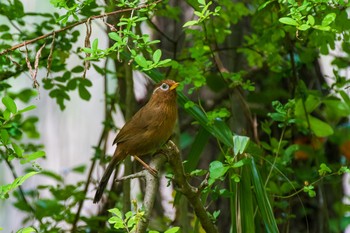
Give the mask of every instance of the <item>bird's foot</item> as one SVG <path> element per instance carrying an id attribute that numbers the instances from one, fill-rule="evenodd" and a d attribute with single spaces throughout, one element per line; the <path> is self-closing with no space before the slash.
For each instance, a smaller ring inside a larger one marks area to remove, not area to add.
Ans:
<path id="1" fill-rule="evenodd" d="M 148 170 L 153 176 L 157 177 L 158 173 L 159 172 L 155 169 L 151 167 L 137 156 L 134 156 L 134 158 L 144 166 L 144 168 Z"/>

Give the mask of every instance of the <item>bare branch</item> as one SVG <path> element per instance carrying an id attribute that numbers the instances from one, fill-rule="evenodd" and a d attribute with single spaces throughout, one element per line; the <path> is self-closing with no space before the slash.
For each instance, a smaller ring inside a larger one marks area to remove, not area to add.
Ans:
<path id="1" fill-rule="evenodd" d="M 91 20 L 91 18 L 90 17 L 86 23 L 85 22 L 86 27 L 86 31 L 85 44 L 84 44 L 86 48 L 91 47 L 90 39 L 92 31 Z M 87 71 L 90 67 L 90 61 L 86 60 L 84 62 L 84 67 L 83 78 L 87 77 L 86 76 L 86 73 Z M 90 57 L 90 54 L 88 53 L 86 53 L 86 58 Z"/>
<path id="2" fill-rule="evenodd" d="M 85 23 L 89 20 L 93 20 L 106 17 L 112 15 L 118 14 L 120 13 L 132 11 L 141 9 L 146 8 L 150 6 L 155 5 L 161 2 L 162 2 L 162 0 L 158 0 L 156 1 L 151 3 L 138 6 L 139 7 L 122 9 L 116 11 L 110 12 L 95 16 L 93 16 L 87 19 L 77 22 L 65 27 L 47 34 L 40 36 L 35 38 L 16 45 L 12 47 L 1 52 L 0 51 L 0 55 L 3 55 L 10 52 L 22 47 L 27 46 L 25 45 L 31 44 L 45 38 L 52 36 L 52 35 L 60 33 L 60 32 L 68 30 L 77 26 Z"/>
<path id="3" fill-rule="evenodd" d="M 56 34 L 54 33 L 52 38 L 52 42 L 49 55 L 47 61 L 47 73 L 46 77 L 50 77 L 49 76 L 51 69 L 52 59 L 54 47 L 55 42 L 55 38 Z"/>
<path id="4" fill-rule="evenodd" d="M 144 174 L 144 177 L 146 185 L 145 189 L 146 191 L 143 202 L 143 206 L 145 211 L 144 216 L 144 217 L 141 221 L 140 220 L 136 229 L 136 233 L 142 233 L 146 232 L 154 205 L 155 199 L 158 193 L 159 185 L 159 177 L 157 176 L 152 175 L 148 170 L 143 170 Z M 167 159 L 165 155 L 161 153 L 157 153 L 152 160 L 149 165 L 159 171 L 166 161 Z"/>

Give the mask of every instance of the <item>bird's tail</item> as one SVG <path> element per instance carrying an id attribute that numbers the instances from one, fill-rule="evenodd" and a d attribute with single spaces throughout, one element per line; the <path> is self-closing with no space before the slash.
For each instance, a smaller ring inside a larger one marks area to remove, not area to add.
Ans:
<path id="1" fill-rule="evenodd" d="M 109 179 L 117 164 L 124 159 L 121 155 L 119 150 L 116 150 L 112 158 L 112 159 L 108 165 L 101 179 L 98 187 L 94 197 L 93 203 L 95 203 L 99 202 L 108 183 Z"/>

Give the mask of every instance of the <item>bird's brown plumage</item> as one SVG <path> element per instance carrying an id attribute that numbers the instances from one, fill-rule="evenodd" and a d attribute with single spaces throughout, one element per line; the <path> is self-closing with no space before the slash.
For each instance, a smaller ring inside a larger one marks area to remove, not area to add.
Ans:
<path id="1" fill-rule="evenodd" d="M 148 103 L 137 112 L 122 128 L 114 140 L 113 144 L 118 144 L 112 159 L 102 177 L 96 192 L 93 202 L 96 203 L 101 199 L 103 192 L 114 169 L 117 164 L 125 159 L 129 155 L 140 156 L 153 153 L 166 143 L 173 131 L 176 121 L 177 116 L 176 95 L 176 88 L 179 84 L 172 80 L 164 80 L 157 85 Z"/>

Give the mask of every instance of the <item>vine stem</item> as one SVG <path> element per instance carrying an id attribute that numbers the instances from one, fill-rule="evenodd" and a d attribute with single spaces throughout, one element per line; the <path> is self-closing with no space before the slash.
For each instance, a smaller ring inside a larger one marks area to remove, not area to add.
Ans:
<path id="1" fill-rule="evenodd" d="M 72 24 L 60 29 L 51 32 L 40 36 L 30 40 L 22 42 L 22 43 L 15 45 L 10 48 L 0 52 L 0 56 L 8 53 L 29 44 L 31 44 L 40 40 L 70 29 L 93 20 L 103 18 L 108 16 L 117 14 L 125 12 L 133 11 L 149 7 L 150 6 L 155 5 L 163 1 L 164 0 L 157 0 L 153 2 L 148 4 L 141 5 L 137 7 L 131 8 L 122 9 L 111 12 L 105 13 L 100 15 L 92 16 L 88 18 Z"/>

